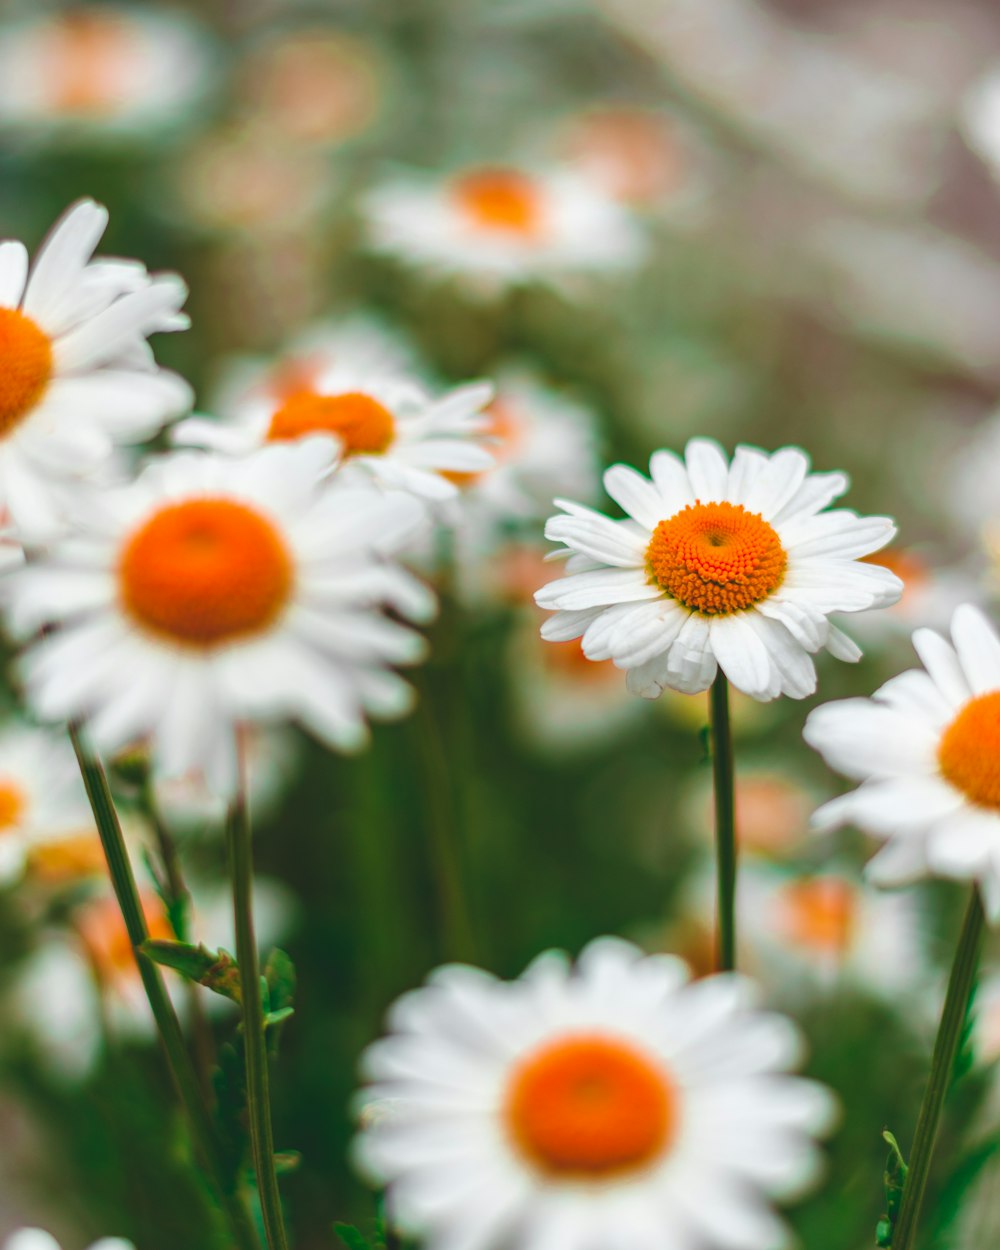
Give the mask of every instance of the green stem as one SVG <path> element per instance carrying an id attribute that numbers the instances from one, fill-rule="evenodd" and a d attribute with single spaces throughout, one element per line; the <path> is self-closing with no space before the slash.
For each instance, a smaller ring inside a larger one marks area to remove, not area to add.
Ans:
<path id="1" fill-rule="evenodd" d="M 242 1013 L 248 1111 L 252 1151 L 266 1239 L 271 1250 L 286 1250 L 287 1243 L 275 1164 L 269 1090 L 269 1075 L 258 951 L 254 927 L 252 903 L 253 869 L 251 835 L 241 748 L 240 753 L 241 774 L 237 794 L 230 807 L 227 823 L 227 835 L 232 879 L 237 956 L 240 972 Z"/>
<path id="2" fill-rule="evenodd" d="M 717 922 L 716 971 L 732 971 L 736 965 L 736 934 L 735 903 L 737 859 L 735 829 L 735 779 L 727 678 L 719 671 L 711 688 L 710 697 L 711 749 L 713 767 L 717 877 Z"/>
<path id="3" fill-rule="evenodd" d="M 952 1078 L 956 1056 L 963 1032 L 974 987 L 984 928 L 984 917 L 978 889 L 974 887 L 966 912 L 953 964 L 932 1057 L 930 1075 L 919 1114 L 910 1155 L 900 1212 L 893 1234 L 892 1250 L 910 1250 L 915 1243 L 916 1232 L 945 1101 Z"/>
<path id="4" fill-rule="evenodd" d="M 237 1245 L 244 1250 L 257 1250 L 258 1244 L 249 1215 L 233 1184 L 228 1181 L 221 1160 L 214 1130 L 185 1045 L 179 1022 L 157 966 L 142 953 L 141 947 L 149 936 L 139 894 L 105 772 L 98 759 L 90 755 L 83 743 L 79 726 L 70 724 L 69 733 L 103 846 L 110 876 L 150 1007 L 157 1025 L 173 1080 L 188 1118 L 197 1148 L 217 1190 Z"/>

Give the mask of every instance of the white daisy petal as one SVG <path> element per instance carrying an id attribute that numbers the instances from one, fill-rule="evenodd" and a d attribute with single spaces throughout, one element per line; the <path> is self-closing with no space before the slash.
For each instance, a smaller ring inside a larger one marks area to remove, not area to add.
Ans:
<path id="1" fill-rule="evenodd" d="M 952 625 L 952 635 L 959 662 L 973 695 L 977 695 L 1000 690 L 1000 641 L 994 629 L 979 609 L 967 604 L 959 607 L 954 614 Z"/>
<path id="2" fill-rule="evenodd" d="M 692 493 L 696 501 L 703 503 L 725 499 L 728 487 L 729 470 L 721 447 L 711 439 L 695 438 L 688 443 L 685 454 L 685 462 Z"/>
<path id="3" fill-rule="evenodd" d="M 11 240 L 0 243 L 0 308 L 17 308 L 20 303 L 24 290 L 28 269 L 28 251 L 20 242 Z"/>

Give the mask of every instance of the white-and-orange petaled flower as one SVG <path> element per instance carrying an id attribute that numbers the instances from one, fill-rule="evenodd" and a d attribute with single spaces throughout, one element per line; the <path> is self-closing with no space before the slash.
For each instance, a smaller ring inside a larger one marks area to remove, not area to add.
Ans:
<path id="1" fill-rule="evenodd" d="M 267 447 L 243 459 L 182 452 L 154 461 L 133 484 L 83 499 L 72 537 L 54 547 L 44 560 L 10 577 L 10 622 L 23 634 L 47 624 L 54 628 L 24 656 L 23 673 L 32 703 L 45 719 L 86 718 L 95 747 L 108 753 L 148 738 L 154 772 L 167 778 L 201 771 L 212 789 L 225 798 L 236 783 L 235 731 L 245 723 L 296 718 L 332 746 L 350 751 L 366 741 L 366 714 L 391 715 L 407 710 L 411 691 L 392 666 L 417 661 L 425 650 L 422 636 L 382 612 L 384 605 L 413 620 L 433 613 L 433 595 L 415 579 L 383 556 L 409 540 L 423 521 L 423 508 L 408 494 L 325 483 L 333 464 L 329 439 Z"/>
<path id="2" fill-rule="evenodd" d="M 886 842 L 867 867 L 868 875 L 879 884 L 901 884 L 922 876 L 933 875 L 978 882 L 986 910 L 994 924 L 1000 917 L 1000 636 L 978 609 L 964 604 L 953 614 L 950 643 L 932 629 L 916 630 L 912 642 L 925 668 L 902 673 L 882 686 L 871 699 L 849 699 L 823 705 L 808 716 L 803 736 L 833 768 L 862 783 L 858 788 L 827 803 L 813 817 L 819 828 L 852 823 Z"/>
<path id="3" fill-rule="evenodd" d="M 18 539 L 29 545 L 50 538 L 61 525 L 66 493 L 76 483 L 109 463 L 116 445 L 141 442 L 190 407 L 191 390 L 179 376 L 155 366 L 146 338 L 154 332 L 184 329 L 189 322 L 180 311 L 187 289 L 177 275 L 150 276 L 138 261 L 91 258 L 108 222 L 108 210 L 90 201 L 80 201 L 56 225 L 30 268 L 27 250 L 19 241 L 0 242 L 0 511 Z"/>
<path id="4" fill-rule="evenodd" d="M 788 1073 L 801 1054 L 800 1035 L 788 1019 L 757 1010 L 751 983 L 732 974 L 690 983 L 686 964 L 670 956 L 646 956 L 625 941 L 605 938 L 588 945 L 574 968 L 559 951 L 541 955 L 516 982 L 503 983 L 476 969 L 457 965 L 437 970 L 425 987 L 401 998 L 390 1013 L 390 1034 L 365 1052 L 364 1069 L 372 1084 L 363 1093 L 357 1156 L 368 1177 L 387 1188 L 389 1214 L 403 1231 L 423 1238 L 430 1249 L 612 1250 L 624 1245 L 643 1250 L 672 1246 L 759 1250 L 785 1244 L 788 1233 L 769 1201 L 797 1193 L 813 1178 L 819 1160 L 814 1138 L 829 1126 L 833 1106 L 826 1089 Z"/>
<path id="5" fill-rule="evenodd" d="M 840 659 L 857 660 L 861 651 L 828 620 L 831 613 L 859 611 L 896 602 L 902 585 L 890 570 L 860 560 L 889 542 L 896 529 L 888 517 L 862 517 L 846 509 L 826 510 L 848 487 L 842 473 L 810 473 L 808 456 L 792 446 L 770 454 L 745 446 L 738 446 L 731 465 L 716 442 L 695 438 L 688 443 L 684 460 L 667 451 L 657 451 L 650 460 L 651 481 L 625 465 L 612 466 L 603 476 L 607 492 L 628 514 L 618 521 L 574 503 L 556 500 L 565 513 L 548 521 L 545 536 L 565 544 L 569 575 L 546 585 L 535 595 L 539 606 L 556 611 L 543 627 L 543 637 L 556 642 L 582 637 L 584 653 L 593 660 L 609 659 L 626 671 L 629 689 L 645 697 L 656 697 L 668 688 L 691 694 L 708 688 L 720 667 L 736 688 L 763 702 L 784 694 L 803 699 L 816 688 L 813 654 L 824 647 Z"/>

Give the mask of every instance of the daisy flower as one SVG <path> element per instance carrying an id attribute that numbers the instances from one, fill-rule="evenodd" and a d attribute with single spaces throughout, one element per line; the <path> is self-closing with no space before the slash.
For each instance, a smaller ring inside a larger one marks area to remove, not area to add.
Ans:
<path id="1" fill-rule="evenodd" d="M 737 976 L 718 976 L 690 985 L 686 965 L 673 957 L 645 956 L 631 944 L 605 937 L 587 946 L 574 969 L 558 951 L 541 955 L 517 982 L 503 983 L 476 969 L 454 966 L 439 969 L 424 988 L 403 997 L 390 1012 L 390 1035 L 367 1050 L 363 1063 L 371 1084 L 365 1092 L 357 1156 L 373 1183 L 388 1185 L 388 1210 L 403 1232 L 423 1237 L 431 1250 L 458 1246 L 471 1250 L 510 1246 L 597 1250 L 627 1245 L 643 1250 L 666 1245 L 750 1250 L 786 1244 L 788 1234 L 767 1200 L 796 1195 L 814 1175 L 819 1157 L 812 1138 L 829 1126 L 833 1107 L 826 1089 L 788 1073 L 802 1047 L 791 1022 L 756 1009 L 751 985 Z"/>
<path id="2" fill-rule="evenodd" d="M 92 872 L 104 866 L 100 844 L 74 755 L 67 739 L 47 731 L 20 725 L 10 725 L 0 730 L 0 885 L 12 885 L 34 867 L 44 878 L 67 874 L 72 868 Z"/>
<path id="3" fill-rule="evenodd" d="M 44 719 L 87 718 L 95 749 L 109 754 L 148 737 L 154 775 L 181 776 L 200 769 L 211 789 L 227 798 L 236 784 L 236 729 L 259 720 L 297 718 L 333 748 L 355 750 L 366 741 L 365 714 L 394 715 L 407 710 L 411 691 L 390 666 L 417 661 L 425 648 L 421 636 L 381 613 L 383 604 L 412 619 L 432 613 L 433 597 L 423 585 L 381 557 L 409 539 L 423 512 L 412 496 L 327 484 L 321 476 L 332 469 L 330 440 L 318 439 L 264 449 L 243 459 L 182 452 L 156 460 L 133 483 L 81 501 L 73 535 L 35 565 L 10 576 L 10 617 L 15 630 L 28 633 L 47 623 L 58 627 L 27 651 L 22 672 L 35 707 Z"/>
<path id="4" fill-rule="evenodd" d="M 494 294 L 507 286 L 561 278 L 577 272 L 619 270 L 633 267 L 642 252 L 641 235 L 629 212 L 592 182 L 572 172 L 560 170 L 535 171 L 503 166 L 483 166 L 459 170 L 447 177 L 403 175 L 391 178 L 370 192 L 363 205 L 371 247 L 443 277 L 458 276 L 481 295 Z"/>
<path id="5" fill-rule="evenodd" d="M 907 671 L 884 684 L 871 699 L 845 699 L 816 708 L 807 719 L 803 735 L 832 768 L 862 783 L 858 788 L 827 803 L 816 812 L 813 823 L 823 829 L 850 822 L 886 842 L 868 866 L 869 877 L 880 884 L 901 884 L 929 874 L 977 882 L 991 922 L 1000 917 L 1000 637 L 977 608 L 962 604 L 952 618 L 950 643 L 929 628 L 915 631 L 912 642 L 925 669 Z"/>
<path id="6" fill-rule="evenodd" d="M 341 478 L 405 490 L 426 500 L 441 500 L 457 496 L 459 486 L 447 475 L 480 472 L 492 466 L 493 458 L 477 438 L 488 422 L 481 412 L 494 396 L 489 383 L 472 383 L 435 398 L 403 370 L 386 343 L 382 354 L 373 335 L 370 345 L 360 332 L 353 335 L 364 350 L 353 356 L 349 333 L 294 350 L 287 359 L 239 387 L 230 386 L 220 422 L 194 416 L 174 427 L 173 438 L 178 444 L 208 448 L 238 456 L 271 443 L 293 443 L 322 436 L 335 442 L 342 456 Z"/>
<path id="7" fill-rule="evenodd" d="M 92 260 L 92 254 L 108 222 L 108 210 L 86 199 L 73 206 L 51 232 L 30 270 L 25 245 L 16 241 L 0 242 L 0 506 L 19 537 L 29 544 L 49 537 L 58 529 L 68 487 L 109 462 L 116 444 L 143 441 L 190 407 L 191 392 L 181 377 L 155 366 L 146 339 L 152 332 L 184 329 L 189 322 L 179 310 L 186 296 L 186 285 L 176 275 L 149 276 L 141 263 L 118 260 Z"/>
<path id="8" fill-rule="evenodd" d="M 751 767 L 736 778 L 734 794 L 738 845 L 742 853 L 777 860 L 787 860 L 800 846 L 808 829 L 810 816 L 815 806 L 814 795 L 794 776 L 772 767 Z M 714 836 L 714 799 L 710 778 L 697 778 L 684 805 L 688 819 L 705 845 L 711 846 Z"/>
<path id="9" fill-rule="evenodd" d="M 544 586 L 536 595 L 537 604 L 556 613 L 541 629 L 546 640 L 559 641 L 582 637 L 584 653 L 592 660 L 612 659 L 626 674 L 630 691 L 654 699 L 668 687 L 689 694 L 707 689 L 720 668 L 738 690 L 764 702 L 783 694 L 802 699 L 814 691 L 817 677 L 811 655 L 824 647 L 840 659 L 857 660 L 861 651 L 828 620 L 830 613 L 858 611 L 895 602 L 903 586 L 891 571 L 859 560 L 887 543 L 896 531 L 889 517 L 864 518 L 849 510 L 824 511 L 849 485 L 843 473 L 810 473 L 808 457 L 791 446 L 770 454 L 740 445 L 730 465 L 716 442 L 695 438 L 688 443 L 684 461 L 667 451 L 656 451 L 650 462 L 652 481 L 621 464 L 604 473 L 605 490 L 628 514 L 617 522 L 575 503 L 556 501 L 566 514 L 548 520 L 546 537 L 565 543 L 570 575 Z"/>
<path id="10" fill-rule="evenodd" d="M 61 12 L 36 14 L 5 24 L 0 49 L 0 126 L 30 130 L 31 136 L 107 142 L 148 142 L 152 133 L 165 131 L 195 116 L 209 79 L 213 51 L 200 27 L 177 11 L 144 4 L 141 8 L 83 4 Z"/>

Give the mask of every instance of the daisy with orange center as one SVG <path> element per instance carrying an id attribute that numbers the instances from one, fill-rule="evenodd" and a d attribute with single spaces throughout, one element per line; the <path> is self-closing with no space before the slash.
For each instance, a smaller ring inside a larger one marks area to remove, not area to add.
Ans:
<path id="1" fill-rule="evenodd" d="M 77 880 L 103 870 L 104 865 L 97 834 L 73 753 L 64 737 L 44 730 L 13 724 L 0 730 L 0 886 L 11 886 L 27 875 L 40 880 Z"/>
<path id="2" fill-rule="evenodd" d="M 207 85 L 212 49 L 202 28 L 176 11 L 149 5 L 136 9 L 100 4 L 83 4 L 5 24 L 0 50 L 0 127 L 31 128 L 32 135 L 64 141 L 139 142 L 191 119 Z"/>
<path id="3" fill-rule="evenodd" d="M 986 912 L 994 923 L 1000 916 L 1000 640 L 995 629 L 977 609 L 963 604 L 952 617 L 951 644 L 930 629 L 917 630 L 912 640 L 926 671 L 912 670 L 890 680 L 870 699 L 849 699 L 819 707 L 807 719 L 804 738 L 837 770 L 863 783 L 858 788 L 822 806 L 813 819 L 822 828 L 850 822 L 887 842 L 867 867 L 871 878 L 881 884 L 896 884 L 931 874 L 978 882 Z"/>
<path id="4" fill-rule="evenodd" d="M 733 977 L 713 978 L 691 985 L 685 965 L 672 957 L 650 956 L 617 939 L 600 939 L 587 947 L 574 968 L 558 951 L 540 956 L 517 981 L 504 983 L 469 967 L 439 969 L 424 988 L 402 998 L 390 1012 L 388 1036 L 368 1049 L 357 1158 L 372 1182 L 387 1186 L 389 1216 L 404 1234 L 419 1237 L 432 1250 L 461 1241 L 471 1250 L 511 1245 L 560 1247 L 564 1250 L 610 1250 L 627 1242 L 643 1250 L 670 1243 L 748 1250 L 782 1243 L 786 1232 L 767 1200 L 796 1193 L 810 1180 L 818 1160 L 813 1139 L 828 1126 L 833 1105 L 825 1089 L 787 1074 L 800 1048 L 793 1025 L 755 1009 L 749 984 Z"/>
<path id="5" fill-rule="evenodd" d="M 651 698 L 668 688 L 691 694 L 708 688 L 720 669 L 736 688 L 763 702 L 784 694 L 801 699 L 815 690 L 816 676 L 811 654 L 825 647 L 841 659 L 858 659 L 859 649 L 828 621 L 830 614 L 887 605 L 898 599 L 902 584 L 889 570 L 860 560 L 889 542 L 895 529 L 888 517 L 863 518 L 851 511 L 826 509 L 848 486 L 842 473 L 810 474 L 808 458 L 795 447 L 769 454 L 741 445 L 729 464 L 719 446 L 707 439 L 690 441 L 684 461 L 665 450 L 655 453 L 650 463 L 652 481 L 619 464 L 605 473 L 605 489 L 628 515 L 617 522 L 578 504 L 557 501 L 566 514 L 549 520 L 545 535 L 565 544 L 569 575 L 541 588 L 535 601 L 556 613 L 543 627 L 543 637 L 555 641 L 581 637 L 585 654 L 593 660 L 609 659 L 626 672 L 630 691 Z"/>
<path id="6" fill-rule="evenodd" d="M 386 340 L 380 353 L 377 337 L 366 343 L 364 334 L 349 328 L 344 336 L 333 334 L 291 351 L 286 359 L 270 366 L 243 368 L 224 390 L 219 407 L 221 421 L 193 417 L 174 428 L 173 437 L 177 444 L 210 448 L 231 454 L 243 454 L 270 443 L 293 443 L 322 436 L 336 445 L 343 460 L 338 476 L 357 484 L 374 482 L 383 487 L 401 489 L 433 502 L 454 497 L 458 491 L 453 475 L 483 472 L 494 462 L 482 436 L 487 421 L 482 412 L 493 396 L 489 383 L 473 383 L 435 397 L 416 381 Z M 358 340 L 360 357 L 350 351 L 350 341 Z"/>
<path id="7" fill-rule="evenodd" d="M 502 165 L 486 165 L 457 170 L 448 177 L 412 176 L 391 179 L 371 190 L 364 205 L 371 247 L 440 276 L 455 276 L 480 295 L 492 295 L 509 285 L 535 281 L 559 281 L 576 272 L 628 269 L 636 263 L 642 251 L 642 237 L 628 211 L 594 183 L 565 169 L 535 170 Z"/>
<path id="8" fill-rule="evenodd" d="M 57 224 L 29 270 L 28 252 L 19 241 L 0 242 L 0 511 L 12 536 L 29 545 L 49 539 L 61 527 L 67 496 L 76 484 L 107 470 L 117 445 L 141 442 L 190 406 L 190 389 L 179 377 L 153 365 L 146 339 L 152 332 L 185 329 L 188 320 L 179 311 L 187 292 L 182 280 L 172 275 L 151 276 L 133 261 L 92 260 L 92 253 L 108 221 L 106 210 L 90 201 L 80 201 Z"/>
<path id="9" fill-rule="evenodd" d="M 133 484 L 82 502 L 73 539 L 11 579 L 11 618 L 15 628 L 29 634 L 43 624 L 54 628 L 25 655 L 24 674 L 36 710 L 48 720 L 87 719 L 95 748 L 110 754 L 142 738 L 149 741 L 154 776 L 166 778 L 202 774 L 210 790 L 225 799 L 235 791 L 237 728 L 261 721 L 298 719 L 331 746 L 350 751 L 366 741 L 366 714 L 393 715 L 407 709 L 410 691 L 392 666 L 416 661 L 424 651 L 421 636 L 381 612 L 386 605 L 405 618 L 425 618 L 434 608 L 430 591 L 383 557 L 411 539 L 422 523 L 422 508 L 403 492 L 379 492 L 324 480 L 335 467 L 328 439 L 275 444 L 242 459 L 183 452 L 153 462 Z"/>

